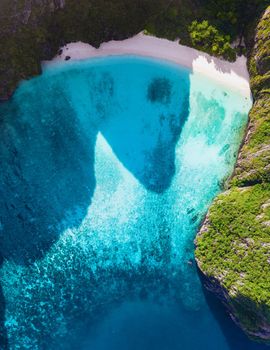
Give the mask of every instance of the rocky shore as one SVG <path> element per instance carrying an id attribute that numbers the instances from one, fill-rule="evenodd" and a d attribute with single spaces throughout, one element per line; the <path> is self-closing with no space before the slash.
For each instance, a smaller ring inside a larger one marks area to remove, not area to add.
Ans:
<path id="1" fill-rule="evenodd" d="M 196 239 L 196 261 L 203 275 L 204 283 L 207 289 L 215 293 L 227 307 L 233 320 L 253 339 L 261 341 L 270 342 L 270 204 L 270 154 L 269 150 L 270 138 L 270 9 L 269 6 L 258 23 L 255 33 L 254 45 L 249 58 L 249 70 L 251 78 L 251 87 L 254 99 L 254 104 L 249 116 L 249 122 L 245 139 L 239 154 L 234 174 L 229 182 L 227 191 L 219 195 L 211 206 L 204 222 Z"/>
<path id="2" fill-rule="evenodd" d="M 270 183 L 270 60 L 270 6 L 257 24 L 256 31 L 252 25 L 251 35 L 246 35 L 249 59 L 248 67 L 251 79 L 251 86 L 254 102 L 245 139 L 239 155 L 234 174 L 227 186 L 227 191 L 217 197 L 209 211 L 196 240 L 196 259 L 203 276 L 206 287 L 220 297 L 227 306 L 233 319 L 248 335 L 256 340 L 270 342 Z M 97 47 L 103 42 L 115 39 L 124 39 L 140 32 L 156 17 L 159 27 L 156 34 L 172 39 L 176 39 L 175 32 L 182 34 L 181 41 L 185 38 L 187 27 L 191 21 L 201 16 L 198 9 L 200 1 L 174 1 L 175 5 L 170 11 L 166 12 L 169 2 L 164 0 L 126 1 L 117 0 L 113 1 L 103 0 L 94 1 L 72 0 L 29 0 L 19 1 L 1 0 L 0 5 L 0 101 L 9 99 L 20 81 L 41 73 L 41 61 L 53 59 L 59 48 L 70 42 L 82 41 Z M 167 12 L 160 20 L 159 14 Z"/>

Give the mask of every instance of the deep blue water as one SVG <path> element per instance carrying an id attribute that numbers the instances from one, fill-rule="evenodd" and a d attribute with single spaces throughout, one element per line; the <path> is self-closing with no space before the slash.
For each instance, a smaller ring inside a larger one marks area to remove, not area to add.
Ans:
<path id="1" fill-rule="evenodd" d="M 43 75 L 22 84 L 11 101 L 0 106 L 1 136 L 0 155 L 2 164 L 1 183 L 0 225 L 2 265 L 0 273 L 2 306 L 0 320 L 3 329 L 1 342 L 11 349 L 148 350 L 194 349 L 247 350 L 265 348 L 248 340 L 229 318 L 221 304 L 203 289 L 194 262 L 194 239 L 198 226 L 214 196 L 220 191 L 223 181 L 231 173 L 246 122 L 251 101 L 237 93 L 188 70 L 166 62 L 135 57 L 114 57 L 56 66 L 46 69 Z"/>

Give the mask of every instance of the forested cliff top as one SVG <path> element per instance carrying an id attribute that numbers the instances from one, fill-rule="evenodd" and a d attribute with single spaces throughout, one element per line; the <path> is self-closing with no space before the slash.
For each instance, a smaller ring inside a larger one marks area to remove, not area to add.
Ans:
<path id="1" fill-rule="evenodd" d="M 197 260 L 200 268 L 205 275 L 207 287 L 217 293 L 227 305 L 235 321 L 251 336 L 260 340 L 270 340 L 270 307 L 269 303 L 270 249 L 270 214 L 269 210 L 270 186 L 270 161 L 269 152 L 270 132 L 269 128 L 270 112 L 269 98 L 270 86 L 270 9 L 266 10 L 269 0 L 261 0 L 131 0 L 1 0 L 0 5 L 0 100 L 5 100 L 11 97 L 19 82 L 41 73 L 41 60 L 50 59 L 56 55 L 60 47 L 69 42 L 83 41 L 98 47 L 104 41 L 127 38 L 143 30 L 151 34 L 173 40 L 177 38 L 184 44 L 233 61 L 237 54 L 245 53 L 248 57 L 248 66 L 251 77 L 251 87 L 254 99 L 254 105 L 251 111 L 247 134 L 240 153 L 234 175 L 230 181 L 226 192 L 217 198 L 210 210 L 197 241 Z M 236 48 L 231 48 L 231 43 L 237 39 L 238 43 Z"/>
<path id="2" fill-rule="evenodd" d="M 249 28 L 267 5 L 268 0 L 245 1 L 241 0 L 170 0 L 58 0 L 1 0 L 0 5 L 0 50 L 1 54 L 0 67 L 0 99 L 5 100 L 11 96 L 19 81 L 39 74 L 41 70 L 40 64 L 42 60 L 51 59 L 57 52 L 61 46 L 68 42 L 81 41 L 97 46 L 101 43 L 113 39 L 123 39 L 131 36 L 144 29 L 155 35 L 172 39 L 181 38 L 181 43 L 201 49 L 215 55 L 234 60 L 235 54 L 228 44 L 240 36 L 240 47 L 242 43 L 242 38 L 247 33 Z"/>

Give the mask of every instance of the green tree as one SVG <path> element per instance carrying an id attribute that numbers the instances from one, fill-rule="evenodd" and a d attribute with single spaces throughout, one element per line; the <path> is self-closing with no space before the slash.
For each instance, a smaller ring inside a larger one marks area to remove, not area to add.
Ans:
<path id="1" fill-rule="evenodd" d="M 201 0 L 201 5 L 205 8 L 205 12 L 207 17 L 218 29 L 227 34 L 231 35 L 232 39 L 235 39 L 238 35 L 241 39 L 245 31 L 251 22 L 253 22 L 255 18 L 261 14 L 269 4 L 269 0 Z"/>
<path id="2" fill-rule="evenodd" d="M 230 45 L 230 36 L 222 33 L 216 28 L 210 24 L 206 19 L 201 22 L 193 21 L 189 27 L 189 31 L 190 37 L 191 42 L 194 47 L 209 53 L 216 56 L 222 56 L 227 59 L 233 61 L 236 57 L 236 53 L 234 49 Z"/>

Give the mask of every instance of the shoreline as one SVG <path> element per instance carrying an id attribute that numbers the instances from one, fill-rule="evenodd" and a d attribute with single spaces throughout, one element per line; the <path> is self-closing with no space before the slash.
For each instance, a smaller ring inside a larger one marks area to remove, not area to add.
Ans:
<path id="1" fill-rule="evenodd" d="M 57 56 L 50 61 L 43 61 L 43 68 L 49 67 L 55 64 L 62 63 L 71 63 L 75 61 L 86 60 L 92 58 L 111 56 L 132 55 L 156 58 L 172 62 L 191 69 L 195 73 L 200 73 L 220 83 L 240 92 L 243 96 L 250 97 L 251 95 L 249 80 L 249 75 L 246 64 L 247 60 L 244 56 L 238 57 L 235 62 L 230 62 L 211 56 L 208 54 L 192 48 L 179 44 L 178 41 L 172 41 L 151 36 L 140 33 L 132 37 L 124 40 L 118 41 L 113 40 L 102 44 L 97 49 L 90 45 L 82 42 L 70 43 L 60 49 L 61 54 Z"/>

